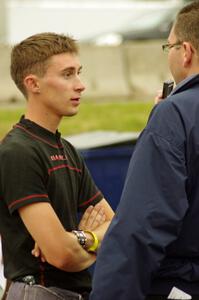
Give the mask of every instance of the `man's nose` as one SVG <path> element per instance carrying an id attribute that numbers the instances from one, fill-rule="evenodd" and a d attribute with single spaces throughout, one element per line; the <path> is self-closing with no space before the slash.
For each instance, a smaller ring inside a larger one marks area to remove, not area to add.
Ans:
<path id="1" fill-rule="evenodd" d="M 82 81 L 79 77 L 78 80 L 76 87 L 76 91 L 77 90 L 81 92 L 83 92 L 86 88 L 85 83 L 84 85 Z"/>

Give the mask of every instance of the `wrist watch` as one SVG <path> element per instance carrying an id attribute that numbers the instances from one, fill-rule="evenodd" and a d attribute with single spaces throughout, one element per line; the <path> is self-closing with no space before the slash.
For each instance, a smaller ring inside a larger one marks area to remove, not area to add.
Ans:
<path id="1" fill-rule="evenodd" d="M 72 230 L 72 233 L 75 234 L 80 245 L 84 248 L 85 248 L 87 239 L 85 234 L 84 231 L 80 230 Z"/>

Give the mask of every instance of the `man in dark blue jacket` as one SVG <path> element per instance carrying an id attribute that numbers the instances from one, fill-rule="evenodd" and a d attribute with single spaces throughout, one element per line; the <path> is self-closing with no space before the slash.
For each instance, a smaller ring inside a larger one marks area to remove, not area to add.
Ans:
<path id="1" fill-rule="evenodd" d="M 107 233 L 98 257 L 93 284 L 93 290 L 90 300 L 121 300 L 199 299 L 199 1 L 195 1 L 182 9 L 178 14 L 168 39 L 168 43 L 163 46 L 163 50 L 168 50 L 168 59 L 171 72 L 176 83 L 175 89 L 167 99 L 156 105 L 151 114 L 147 125 L 140 136 L 131 160 L 122 197 L 115 216 Z"/>

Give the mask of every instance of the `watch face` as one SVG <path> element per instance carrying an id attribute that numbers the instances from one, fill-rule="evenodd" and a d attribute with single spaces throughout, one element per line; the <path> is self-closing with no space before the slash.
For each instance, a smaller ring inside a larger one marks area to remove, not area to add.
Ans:
<path id="1" fill-rule="evenodd" d="M 83 247 L 85 247 L 87 238 L 86 237 L 85 233 L 83 232 L 85 231 L 79 230 L 73 230 L 72 232 L 75 234 L 78 240 L 79 244 Z"/>

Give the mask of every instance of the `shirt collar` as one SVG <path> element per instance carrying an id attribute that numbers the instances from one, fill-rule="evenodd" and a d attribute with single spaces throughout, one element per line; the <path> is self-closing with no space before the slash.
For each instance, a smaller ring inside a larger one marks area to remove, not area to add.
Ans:
<path id="1" fill-rule="evenodd" d="M 23 130 L 28 134 L 35 138 L 56 148 L 61 148 L 63 147 L 61 143 L 61 134 L 60 134 L 57 129 L 56 133 L 53 133 L 45 128 L 30 120 L 25 118 L 23 115 L 20 119 L 19 123 L 16 124 L 16 128 L 17 127 Z"/>

